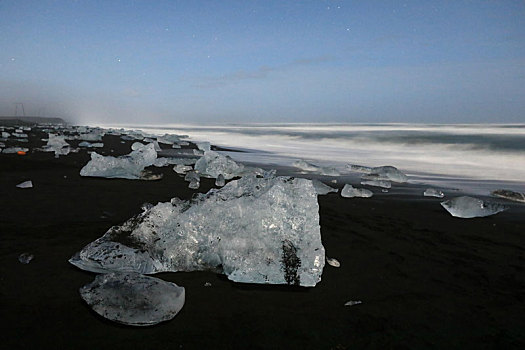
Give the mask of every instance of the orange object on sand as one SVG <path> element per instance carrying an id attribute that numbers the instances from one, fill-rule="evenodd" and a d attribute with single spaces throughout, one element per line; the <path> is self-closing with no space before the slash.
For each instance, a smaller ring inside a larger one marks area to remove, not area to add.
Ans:
<path id="1" fill-rule="evenodd" d="M 20 155 L 26 155 L 26 152 L 22 151 L 17 151 L 17 154 Z"/>

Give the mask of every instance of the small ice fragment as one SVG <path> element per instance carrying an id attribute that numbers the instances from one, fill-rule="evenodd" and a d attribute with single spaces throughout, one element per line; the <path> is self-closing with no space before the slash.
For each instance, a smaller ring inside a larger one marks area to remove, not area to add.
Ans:
<path id="1" fill-rule="evenodd" d="M 347 168 L 351 171 L 370 174 L 369 173 L 372 171 L 372 168 L 370 167 L 358 165 L 350 164 L 349 165 L 348 163 Z"/>
<path id="2" fill-rule="evenodd" d="M 343 305 L 346 306 L 353 306 L 357 305 L 362 304 L 362 301 L 354 301 L 352 300 L 347 302 Z"/>
<path id="3" fill-rule="evenodd" d="M 327 256 L 326 261 L 330 266 L 335 267 L 340 267 L 340 263 L 337 259 L 333 258 L 328 258 Z"/>
<path id="4" fill-rule="evenodd" d="M 2 153 L 9 154 L 13 154 L 19 152 L 28 152 L 29 150 L 28 148 L 16 147 L 7 147 L 9 148 L 5 148 Z"/>
<path id="5" fill-rule="evenodd" d="M 32 181 L 30 180 L 23 182 L 15 186 L 18 188 L 32 188 L 33 186 Z"/>
<path id="6" fill-rule="evenodd" d="M 444 197 L 444 193 L 442 191 L 432 188 L 428 188 L 424 191 L 423 195 L 427 197 L 433 197 L 442 198 Z"/>
<path id="7" fill-rule="evenodd" d="M 198 173 L 195 171 L 189 171 L 185 176 L 184 180 L 190 182 L 195 180 L 196 181 L 200 181 L 200 177 Z"/>
<path id="8" fill-rule="evenodd" d="M 384 187 L 381 191 L 384 193 L 388 193 L 389 192 L 388 189 L 384 189 Z"/>
<path id="9" fill-rule="evenodd" d="M 209 282 L 205 282 L 204 286 L 206 287 L 210 287 L 213 285 Z"/>
<path id="10" fill-rule="evenodd" d="M 173 169 L 176 173 L 180 174 L 184 174 L 189 171 L 193 170 L 194 169 L 190 166 L 189 166 L 182 164 L 177 164 Z"/>
<path id="11" fill-rule="evenodd" d="M 195 179 L 192 179 L 189 184 L 188 187 L 191 189 L 198 189 L 200 186 L 200 181 Z"/>
<path id="12" fill-rule="evenodd" d="M 507 206 L 492 202 L 488 202 L 475 198 L 467 196 L 461 196 L 440 203 L 452 216 L 462 218 L 469 218 L 490 216 L 508 209 Z"/>
<path id="13" fill-rule="evenodd" d="M 215 185 L 219 187 L 223 187 L 225 184 L 225 179 L 223 175 L 221 174 L 220 173 L 217 177 L 216 182 L 215 180 Z"/>
<path id="14" fill-rule="evenodd" d="M 212 150 L 211 149 L 211 147 L 210 142 L 195 142 L 195 144 L 198 148 L 200 150 L 204 152 Z"/>
<path id="15" fill-rule="evenodd" d="M 169 161 L 168 158 L 162 157 L 156 159 L 153 165 L 156 167 L 163 167 L 169 165 Z"/>
<path id="16" fill-rule="evenodd" d="M 372 197 L 373 193 L 369 190 L 368 189 L 356 188 L 346 183 L 341 192 L 341 196 L 344 197 L 350 198 L 351 197 L 360 197 L 367 198 Z"/>
<path id="17" fill-rule="evenodd" d="M 391 184 L 389 181 L 379 180 L 364 180 L 366 181 L 361 181 L 361 185 L 367 185 L 371 186 L 384 188 L 388 189 L 391 188 Z"/>
<path id="18" fill-rule="evenodd" d="M 408 181 L 408 177 L 396 168 L 397 167 L 390 166 L 381 166 L 372 168 L 370 172 L 370 176 L 374 176 L 376 180 L 383 180 L 396 182 L 400 183 L 404 183 Z"/>
<path id="19" fill-rule="evenodd" d="M 332 183 L 336 184 L 337 183 L 337 179 L 335 179 L 331 180 Z"/>
<path id="20" fill-rule="evenodd" d="M 312 182 L 315 189 L 318 195 L 325 195 L 329 193 L 333 192 L 337 193 L 339 189 L 333 188 L 316 179 L 313 179 Z"/>
<path id="21" fill-rule="evenodd" d="M 104 144 L 99 142 L 100 143 L 93 143 L 85 141 L 83 141 L 78 144 L 79 147 L 96 148 L 100 148 L 104 147 Z"/>
<path id="22" fill-rule="evenodd" d="M 174 284 L 160 279 L 131 272 L 126 273 L 112 273 L 97 275 L 94 281 L 82 287 L 79 291 L 83 300 L 98 314 L 112 321 L 133 326 L 148 326 L 172 319 L 182 308 L 185 302 L 185 289 Z"/>
<path id="23" fill-rule="evenodd" d="M 195 163 L 195 170 L 202 174 L 202 176 L 214 178 L 217 178 L 219 174 L 222 174 L 224 178 L 229 180 L 237 176 L 243 172 L 244 166 L 235 162 L 235 161 L 228 156 L 225 156 L 214 151 L 206 151 L 202 157 Z"/>
<path id="24" fill-rule="evenodd" d="M 142 148 L 146 145 L 140 142 L 134 142 L 131 146 L 131 150 L 134 151 Z"/>
<path id="25" fill-rule="evenodd" d="M 491 194 L 494 196 L 518 202 L 524 202 L 525 204 L 525 194 L 513 191 L 501 189 L 492 192 Z"/>
<path id="26" fill-rule="evenodd" d="M 19 262 L 23 264 L 29 264 L 30 262 L 34 257 L 35 256 L 29 253 L 25 252 L 25 253 L 20 254 L 18 258 Z"/>
<path id="27" fill-rule="evenodd" d="M 340 176 L 340 172 L 335 168 L 331 167 L 323 167 L 319 169 L 319 174 L 327 176 Z"/>

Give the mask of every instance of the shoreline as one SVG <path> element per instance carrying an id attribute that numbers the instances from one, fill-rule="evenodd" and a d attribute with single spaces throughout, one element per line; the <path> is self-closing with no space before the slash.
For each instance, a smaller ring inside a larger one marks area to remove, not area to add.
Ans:
<path id="1" fill-rule="evenodd" d="M 152 327 L 142 328 L 127 327 L 110 322 L 95 314 L 79 297 L 78 288 L 92 281 L 95 275 L 75 268 L 66 261 L 86 244 L 101 236 L 113 225 L 119 224 L 140 211 L 142 203 L 168 202 L 173 196 L 188 200 L 196 193 L 169 167 L 152 169 L 165 175 L 161 181 L 147 181 L 80 177 L 79 170 L 90 159 L 86 150 L 57 158 L 52 153 L 34 152 L 24 156 L 0 154 L 0 172 L 2 204 L 0 258 L 2 329 L 2 340 L 9 348 L 161 348 L 168 347 L 188 349 L 299 348 L 340 349 L 411 348 L 443 349 L 522 348 L 525 344 L 525 294 L 523 230 L 525 226 L 524 205 L 516 203 L 507 211 L 486 218 L 460 219 L 451 216 L 438 204 L 443 199 L 411 195 L 409 186 L 395 186 L 390 193 L 377 193 L 371 198 L 342 198 L 338 192 L 319 197 L 321 236 L 328 257 L 338 258 L 341 268 L 325 266 L 321 282 L 314 288 L 233 283 L 224 276 L 209 272 L 163 273 L 154 276 L 185 286 L 187 299 L 182 311 L 172 320 Z M 96 151 L 105 155 L 129 154 L 131 141 L 121 142 L 119 136 L 103 137 L 104 148 Z M 18 254 L 28 251 L 36 256 L 27 266 L 18 262 Z M 198 192 L 205 192 L 214 187 L 214 180 L 203 178 Z M 16 189 L 15 184 L 32 179 L 33 189 Z M 29 143 L 31 149 L 42 146 L 41 135 L 36 135 Z M 350 307 L 343 304 L 350 300 L 362 300 L 362 304 Z M 285 168 L 277 170 L 279 175 L 286 175 Z"/>

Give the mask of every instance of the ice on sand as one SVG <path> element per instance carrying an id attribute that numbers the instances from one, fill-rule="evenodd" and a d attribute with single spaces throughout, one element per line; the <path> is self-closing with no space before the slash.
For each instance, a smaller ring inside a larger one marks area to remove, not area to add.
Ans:
<path id="1" fill-rule="evenodd" d="M 381 180 L 363 180 L 365 181 L 361 181 L 361 185 L 367 185 L 371 186 L 384 188 L 387 189 L 391 188 L 391 184 L 389 181 Z"/>
<path id="2" fill-rule="evenodd" d="M 351 300 L 347 302 L 343 305 L 346 306 L 353 306 L 357 305 L 362 304 L 362 301 L 356 300 L 358 301 Z"/>
<path id="3" fill-rule="evenodd" d="M 462 218 L 484 217 L 496 214 L 505 210 L 509 207 L 497 203 L 487 202 L 473 197 L 465 196 L 460 196 L 440 203 L 452 216 Z"/>
<path id="4" fill-rule="evenodd" d="M 31 254 L 26 252 L 19 255 L 18 259 L 20 263 L 25 264 L 29 264 L 33 259 L 35 257 Z"/>
<path id="5" fill-rule="evenodd" d="M 65 136 L 53 134 L 54 133 L 48 133 L 48 140 L 46 145 L 42 147 L 42 150 L 46 152 L 54 152 L 57 159 L 61 155 L 66 155 L 70 153 L 71 149 L 70 145 L 65 141 Z"/>
<path id="6" fill-rule="evenodd" d="M 496 190 L 491 193 L 494 196 L 510 200 L 512 201 L 521 202 L 525 203 L 525 194 L 513 191 L 501 189 L 500 190 Z"/>
<path id="7" fill-rule="evenodd" d="M 237 282 L 299 285 L 304 286 L 315 286 L 320 280 L 325 262 L 325 252 L 321 241 L 319 221 L 319 209 L 316 192 L 310 180 L 297 178 L 268 176 L 262 178 L 251 175 L 228 183 L 223 188 L 210 190 L 207 194 L 199 194 L 191 202 L 174 198 L 168 203 L 161 203 L 118 226 L 112 227 L 104 236 L 89 244 L 69 261 L 82 269 L 96 272 L 111 271 L 133 271 L 147 274 L 166 271 L 182 271 L 209 270 L 225 273 L 229 279 Z"/>
<path id="8" fill-rule="evenodd" d="M 105 156 L 100 155 L 95 152 L 91 153 L 91 159 L 81 170 L 79 175 L 83 176 L 113 178 L 140 179 L 148 179 L 148 177 L 144 171 L 145 167 L 150 166 L 156 161 L 157 154 L 152 143 L 141 147 L 137 148 L 129 154 L 121 157 Z M 151 177 L 149 179 L 155 179 L 157 178 Z"/>
<path id="9" fill-rule="evenodd" d="M 26 181 L 25 181 L 15 186 L 18 188 L 32 188 L 33 186 L 32 181 L 30 180 Z"/>
<path id="10" fill-rule="evenodd" d="M 118 273 L 113 273 L 97 275 L 94 281 L 82 287 L 79 291 L 82 298 L 95 312 L 107 319 L 123 324 L 137 326 L 148 326 L 172 319 L 182 308 L 185 302 L 185 289 L 174 284 L 160 279 L 135 273 Z"/>
<path id="11" fill-rule="evenodd" d="M 225 179 L 223 175 L 221 174 L 219 174 L 216 179 L 215 184 L 215 185 L 219 187 L 223 187 L 225 184 Z"/>
<path id="12" fill-rule="evenodd" d="M 235 162 L 234 160 L 227 156 L 222 155 L 214 151 L 206 151 L 202 157 L 196 162 L 194 167 L 201 175 L 206 177 L 217 178 L 221 173 L 225 179 L 231 179 L 242 174 L 244 170 L 244 166 Z"/>
<path id="13" fill-rule="evenodd" d="M 337 259 L 333 258 L 326 258 L 326 261 L 330 266 L 335 267 L 340 267 L 340 263 Z"/>
<path id="14" fill-rule="evenodd" d="M 346 183 L 341 192 L 341 196 L 350 198 L 353 197 L 361 197 L 365 198 L 372 197 L 373 193 L 369 190 L 368 189 L 356 188 Z"/>
<path id="15" fill-rule="evenodd" d="M 173 169 L 176 173 L 180 174 L 184 174 L 189 171 L 193 170 L 194 169 L 190 166 L 185 165 L 181 164 L 177 164 Z"/>
<path id="16" fill-rule="evenodd" d="M 13 154 L 19 152 L 28 152 L 29 150 L 28 148 L 16 147 L 7 147 L 9 148 L 5 148 L 2 153 L 9 154 Z"/>
<path id="17" fill-rule="evenodd" d="M 315 189 L 318 195 L 325 195 L 332 192 L 338 193 L 338 189 L 334 188 L 331 187 L 318 180 L 314 179 L 313 178 L 312 182 Z"/>
<path id="18" fill-rule="evenodd" d="M 316 172 L 320 170 L 320 167 L 304 160 L 298 160 L 293 163 L 293 166 L 300 169 L 304 171 L 311 172 Z"/>
<path id="19" fill-rule="evenodd" d="M 81 141 L 78 146 L 80 147 L 95 148 L 100 148 L 104 147 L 104 144 L 100 142 L 94 143 L 89 142 L 85 141 Z"/>
<path id="20" fill-rule="evenodd" d="M 428 188 L 424 191 L 423 195 L 427 197 L 433 197 L 442 198 L 444 197 L 444 193 L 442 191 L 432 188 Z"/>
<path id="21" fill-rule="evenodd" d="M 400 183 L 404 183 L 408 181 L 408 177 L 403 173 L 393 166 L 370 167 L 352 164 L 348 164 L 347 167 L 350 171 L 364 173 L 363 179 L 370 180 L 380 180 L 396 182 Z"/>

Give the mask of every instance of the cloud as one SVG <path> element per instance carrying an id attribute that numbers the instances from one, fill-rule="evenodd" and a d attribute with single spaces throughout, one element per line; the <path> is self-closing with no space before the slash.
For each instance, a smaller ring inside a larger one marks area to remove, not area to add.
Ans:
<path id="1" fill-rule="evenodd" d="M 199 81 L 193 84 L 192 87 L 203 88 L 215 88 L 224 86 L 235 83 L 240 81 L 251 80 L 264 79 L 273 73 L 289 71 L 302 66 L 311 66 L 331 61 L 335 58 L 328 56 L 320 56 L 320 57 L 297 59 L 285 64 L 273 66 L 262 66 L 257 69 L 249 71 L 241 70 L 219 76 L 199 78 Z"/>

